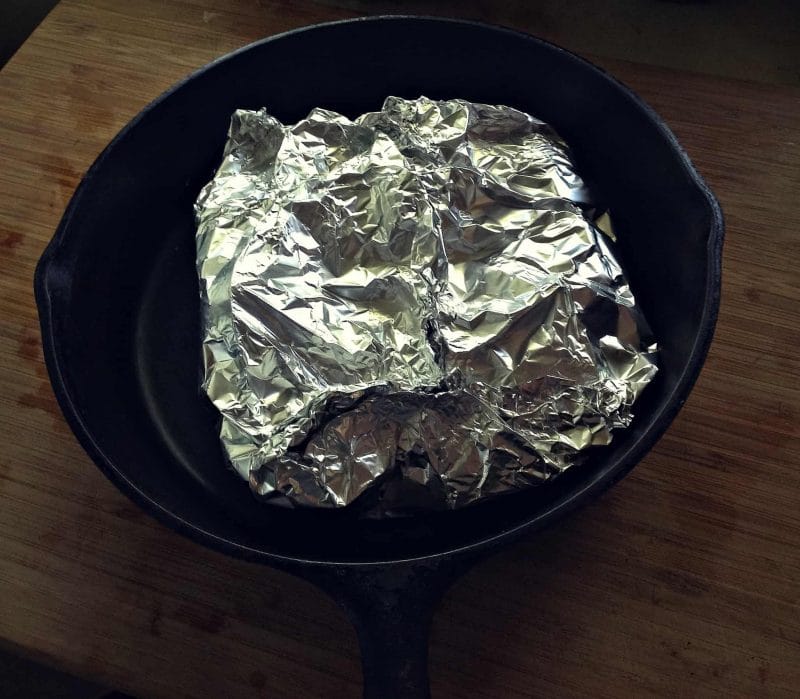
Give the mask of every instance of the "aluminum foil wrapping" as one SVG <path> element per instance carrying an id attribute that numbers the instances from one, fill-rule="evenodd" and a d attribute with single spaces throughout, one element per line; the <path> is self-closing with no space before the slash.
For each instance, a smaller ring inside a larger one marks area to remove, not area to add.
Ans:
<path id="1" fill-rule="evenodd" d="M 628 426 L 633 402 L 656 372 L 655 349 L 612 248 L 610 221 L 575 172 L 566 145 L 548 125 L 516 109 L 465 102 L 388 97 L 381 110 L 352 120 L 319 108 L 295 125 L 285 126 L 263 110 L 234 113 L 221 167 L 197 199 L 197 263 L 205 309 L 204 389 L 222 415 L 221 440 L 231 464 L 259 495 L 311 506 L 344 507 L 370 489 L 384 506 L 456 508 L 492 495 L 544 482 L 573 465 L 588 446 L 609 444 L 612 429 Z"/>

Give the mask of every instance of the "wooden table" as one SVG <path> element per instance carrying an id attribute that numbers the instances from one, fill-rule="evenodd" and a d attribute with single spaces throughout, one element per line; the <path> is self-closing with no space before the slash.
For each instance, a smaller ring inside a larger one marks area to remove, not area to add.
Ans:
<path id="1" fill-rule="evenodd" d="M 639 92 L 664 116 L 722 201 L 728 224 L 723 302 L 715 343 L 693 395 L 669 432 L 630 477 L 599 501 L 553 530 L 526 541 L 480 565 L 450 592 L 435 621 L 431 646 L 433 697 L 797 695 L 800 687 L 800 238 L 797 198 L 800 193 L 800 92 L 596 59 Z M 306 583 L 270 569 L 226 558 L 183 539 L 145 516 L 112 486 L 85 456 L 59 414 L 43 364 L 32 290 L 32 271 L 82 174 L 109 139 L 149 101 L 189 71 L 242 44 L 295 26 L 354 15 L 360 4 L 249 2 L 63 0 L 0 75 L 0 641 L 54 665 L 138 695 L 160 697 L 354 697 L 361 691 L 355 635 L 335 605 Z"/>

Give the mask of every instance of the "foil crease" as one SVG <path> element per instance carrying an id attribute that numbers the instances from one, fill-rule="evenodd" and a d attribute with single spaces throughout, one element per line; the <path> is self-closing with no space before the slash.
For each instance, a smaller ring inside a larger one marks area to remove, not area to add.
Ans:
<path id="1" fill-rule="evenodd" d="M 513 108 L 472 103 L 388 97 L 381 110 L 351 120 L 337 113 L 317 108 L 295 125 L 285 126 L 265 111 L 238 110 L 233 116 L 221 166 L 197 199 L 197 265 L 205 311 L 204 389 L 222 415 L 221 440 L 230 463 L 259 495 L 306 506 L 342 507 L 372 489 L 372 501 L 385 510 L 409 507 L 456 508 L 489 496 L 547 481 L 577 462 L 589 446 L 609 444 L 613 430 L 630 424 L 632 403 L 656 373 L 656 349 L 612 249 L 614 235 L 608 214 L 596 203 L 572 165 L 567 147 L 550 126 Z"/>

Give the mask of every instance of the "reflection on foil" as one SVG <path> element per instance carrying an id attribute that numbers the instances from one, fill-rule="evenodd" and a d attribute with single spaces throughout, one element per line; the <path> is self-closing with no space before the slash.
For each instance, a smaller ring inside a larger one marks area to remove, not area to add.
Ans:
<path id="1" fill-rule="evenodd" d="M 384 509 L 411 507 L 455 508 L 491 495 L 540 483 L 570 467 L 588 446 L 609 444 L 612 430 L 630 424 L 632 403 L 656 372 L 654 346 L 612 249 L 613 234 L 607 213 L 599 208 L 574 170 L 565 144 L 548 125 L 515 109 L 461 101 L 407 100 L 389 97 L 381 110 L 352 120 L 319 108 L 294 126 L 284 126 L 263 110 L 234 113 L 222 165 L 197 199 L 197 261 L 205 310 L 205 390 L 222 415 L 221 439 L 230 462 L 258 494 L 312 506 L 343 507 L 371 488 Z"/>

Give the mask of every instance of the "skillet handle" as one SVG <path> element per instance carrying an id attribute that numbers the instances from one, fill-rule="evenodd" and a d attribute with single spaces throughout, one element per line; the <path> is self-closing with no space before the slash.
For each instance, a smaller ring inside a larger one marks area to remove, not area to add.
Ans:
<path id="1" fill-rule="evenodd" d="M 313 580 L 331 595 L 344 609 L 356 629 L 361 653 L 365 699 L 429 699 L 428 658 L 429 636 L 433 615 L 447 589 L 471 565 L 467 560 L 451 560 L 409 563 L 380 566 L 337 568 L 322 575 L 314 574 Z"/>

